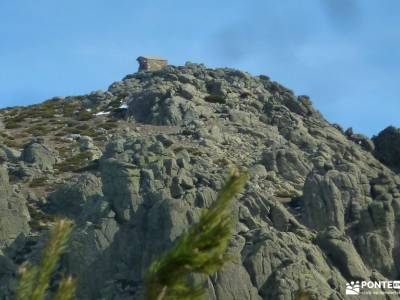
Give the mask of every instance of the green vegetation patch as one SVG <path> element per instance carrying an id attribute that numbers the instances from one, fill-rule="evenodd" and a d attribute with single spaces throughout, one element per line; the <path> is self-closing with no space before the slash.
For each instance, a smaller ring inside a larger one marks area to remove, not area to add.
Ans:
<path id="1" fill-rule="evenodd" d="M 215 95 L 209 95 L 204 98 L 204 99 L 206 102 L 213 103 L 225 104 L 226 103 L 226 99 L 223 97 Z"/>
<path id="2" fill-rule="evenodd" d="M 57 164 L 57 168 L 62 172 L 76 172 L 80 169 L 87 166 L 92 159 L 92 153 L 88 152 L 82 152 L 80 153 L 67 159 L 63 162 L 59 164 Z"/>
<path id="3" fill-rule="evenodd" d="M 62 131 L 59 132 L 55 135 L 58 136 L 64 136 L 70 134 L 77 134 L 89 136 L 94 137 L 98 135 L 98 134 L 93 128 L 89 127 L 81 127 L 77 126 L 79 127 L 67 128 L 63 128 Z"/>
<path id="4" fill-rule="evenodd" d="M 8 129 L 16 129 L 21 127 L 21 122 L 23 122 L 14 118 L 11 119 L 5 121 L 5 128 Z"/>
<path id="5" fill-rule="evenodd" d="M 204 154 L 205 153 L 198 148 L 194 147 L 185 147 L 179 146 L 181 147 L 175 147 L 177 148 L 173 149 L 174 153 L 178 153 L 184 150 L 185 150 L 189 153 L 196 156 L 200 156 Z"/>
<path id="6" fill-rule="evenodd" d="M 122 99 L 117 99 L 112 101 L 108 104 L 108 106 L 106 107 L 111 108 L 116 108 L 120 107 L 122 103 Z"/>
<path id="7" fill-rule="evenodd" d="M 64 157 L 68 157 L 71 152 L 71 149 L 68 147 L 60 147 L 56 148 L 56 149 L 59 153 L 60 156 L 66 158 Z"/>
<path id="8" fill-rule="evenodd" d="M 32 188 L 41 187 L 43 187 L 46 183 L 48 178 L 46 177 L 37 177 L 39 178 L 34 178 L 31 182 L 29 186 Z"/>
<path id="9" fill-rule="evenodd" d="M 26 132 L 27 132 L 35 136 L 41 136 L 45 135 L 54 130 L 55 129 L 50 126 L 49 126 L 38 124 L 39 125 L 31 126 L 33 127 L 27 129 Z"/>
<path id="10" fill-rule="evenodd" d="M 77 109 L 77 105 L 71 102 L 67 103 L 65 103 L 63 107 L 62 114 L 63 112 L 64 117 L 74 117 L 74 113 Z"/>
<path id="11" fill-rule="evenodd" d="M 3 140 L 4 145 L 9 146 L 7 147 L 18 149 L 22 148 L 23 143 L 20 143 L 14 140 L 14 138 L 9 137 L 11 138 Z"/>
<path id="12" fill-rule="evenodd" d="M 116 99 L 110 102 L 107 106 L 107 108 L 119 108 L 121 106 L 122 102 L 129 94 L 127 93 L 121 93 L 119 94 L 118 94 Z"/>
<path id="13" fill-rule="evenodd" d="M 110 130 L 118 127 L 118 125 L 116 121 L 111 121 L 113 122 L 108 122 L 101 125 L 99 126 L 107 130 Z"/>
<path id="14" fill-rule="evenodd" d="M 77 119 L 80 121 L 87 121 L 93 118 L 93 113 L 86 110 L 81 110 L 78 114 Z"/>

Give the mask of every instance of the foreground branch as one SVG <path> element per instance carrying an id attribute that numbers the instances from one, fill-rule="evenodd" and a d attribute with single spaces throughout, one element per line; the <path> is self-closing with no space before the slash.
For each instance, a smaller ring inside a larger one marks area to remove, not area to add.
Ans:
<path id="1" fill-rule="evenodd" d="M 199 222 L 182 235 L 173 248 L 153 262 L 150 267 L 146 279 L 146 300 L 189 300 L 201 299 L 204 292 L 203 288 L 199 286 L 193 286 L 188 283 L 188 275 L 194 273 L 199 273 L 209 275 L 219 270 L 223 265 L 226 260 L 225 253 L 232 234 L 232 224 L 231 203 L 236 195 L 241 192 L 246 182 L 247 176 L 236 171 L 232 171 L 225 185 L 219 193 L 217 199 L 209 209 L 204 211 L 199 220 Z"/>

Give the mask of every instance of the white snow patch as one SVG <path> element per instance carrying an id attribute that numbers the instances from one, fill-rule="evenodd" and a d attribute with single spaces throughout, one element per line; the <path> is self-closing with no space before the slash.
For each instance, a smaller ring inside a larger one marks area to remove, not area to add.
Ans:
<path id="1" fill-rule="evenodd" d="M 101 111 L 103 112 L 99 112 L 94 115 L 99 116 L 104 115 L 108 115 L 111 113 L 109 112 L 105 112 Z"/>

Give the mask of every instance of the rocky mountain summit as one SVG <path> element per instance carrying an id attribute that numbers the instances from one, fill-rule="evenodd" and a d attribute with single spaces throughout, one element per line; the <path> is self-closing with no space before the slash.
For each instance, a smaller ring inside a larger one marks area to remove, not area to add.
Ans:
<path id="1" fill-rule="evenodd" d="M 233 259 L 218 273 L 208 278 L 192 278 L 196 281 L 204 280 L 207 288 L 206 299 L 265 299 L 292 300 L 297 290 L 306 290 L 316 299 L 347 299 L 345 292 L 346 282 L 361 280 L 399 280 L 400 262 L 399 224 L 400 218 L 400 178 L 397 173 L 399 148 L 388 148 L 388 139 L 400 141 L 399 132 L 392 128 L 372 140 L 330 123 L 315 109 L 308 96 L 297 96 L 290 90 L 264 76 L 253 76 L 241 71 L 226 68 L 210 69 L 200 64 L 188 63 L 184 66 L 166 66 L 160 70 L 140 71 L 112 84 L 106 92 L 99 91 L 86 95 L 51 99 L 39 105 L 2 109 L 0 113 L 0 266 L 0 299 L 12 299 L 19 266 L 27 260 L 36 261 L 43 246 L 49 226 L 57 215 L 73 219 L 76 225 L 66 254 L 58 270 L 78 277 L 78 299 L 140 299 L 143 292 L 143 276 L 151 261 L 171 246 L 175 239 L 198 218 L 202 208 L 209 207 L 214 200 L 230 166 L 237 165 L 251 174 L 245 190 L 232 209 L 237 226 L 228 251 Z M 362 295 L 350 299 L 377 299 L 372 296 Z M 399 299 L 396 295 L 387 294 L 385 299 Z"/>

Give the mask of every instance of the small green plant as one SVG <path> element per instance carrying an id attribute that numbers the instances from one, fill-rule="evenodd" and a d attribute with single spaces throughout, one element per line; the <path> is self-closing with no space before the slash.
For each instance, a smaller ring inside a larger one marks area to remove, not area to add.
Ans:
<path id="1" fill-rule="evenodd" d="M 227 159 L 224 157 L 223 158 L 219 158 L 213 161 L 213 163 L 219 166 L 223 167 L 229 165 L 231 162 Z"/>
<path id="2" fill-rule="evenodd" d="M 62 172 L 74 172 L 78 170 L 83 167 L 87 166 L 90 161 L 92 160 L 93 156 L 94 155 L 90 152 L 82 152 L 80 153 L 67 159 L 63 162 L 57 165 L 57 168 Z"/>
<path id="3" fill-rule="evenodd" d="M 112 122 L 108 122 L 100 125 L 101 128 L 108 130 L 114 129 L 114 128 L 118 127 L 118 124 L 113 120 Z"/>
<path id="4" fill-rule="evenodd" d="M 17 149 L 22 147 L 22 145 L 14 140 L 15 139 L 11 138 L 3 141 L 4 145 L 9 146 L 7 147 L 15 148 Z"/>
<path id="5" fill-rule="evenodd" d="M 158 258 L 151 264 L 146 277 L 146 300 L 193 300 L 202 298 L 204 290 L 201 286 L 193 286 L 189 284 L 188 279 L 189 274 L 197 273 L 209 275 L 219 270 L 228 259 L 225 253 L 232 234 L 232 224 L 231 203 L 233 199 L 243 188 L 247 178 L 246 174 L 241 174 L 235 169 L 231 174 L 225 185 L 220 192 L 217 199 L 212 206 L 201 215 L 199 222 L 192 227 L 180 237 L 173 248 L 163 255 Z"/>
<path id="6" fill-rule="evenodd" d="M 297 291 L 295 296 L 295 300 L 311 300 L 311 297 L 309 293 L 301 289 Z"/>
<path id="7" fill-rule="evenodd" d="M 37 208 L 35 205 L 29 204 L 28 207 L 29 213 L 31 217 L 29 223 L 32 232 L 39 232 L 44 229 L 46 225 L 44 224 L 49 223 L 51 217 L 53 217 L 49 215 L 44 213 L 41 209 Z"/>
<path id="8" fill-rule="evenodd" d="M 83 125 L 82 127 L 78 126 L 79 127 L 75 127 L 69 128 L 71 127 L 63 128 L 61 131 L 54 135 L 59 136 L 63 136 L 69 134 L 77 134 L 90 136 L 94 137 L 93 136 L 97 135 L 97 134 L 94 129 L 89 126 L 84 126 L 88 128 L 86 129 L 84 129 Z"/>
<path id="9" fill-rule="evenodd" d="M 77 109 L 77 105 L 76 105 L 72 102 L 68 102 L 63 105 L 63 107 L 62 112 L 65 118 L 66 117 L 73 117 L 76 110 Z"/>
<path id="10" fill-rule="evenodd" d="M 21 127 L 21 124 L 17 121 L 13 119 L 12 119 L 5 121 L 5 128 L 8 129 L 16 129 Z"/>
<path id="11" fill-rule="evenodd" d="M 59 147 L 55 149 L 59 152 L 60 157 L 65 158 L 69 156 L 70 156 L 70 154 L 72 150 L 67 146 L 61 146 L 63 147 Z M 56 140 L 56 142 L 60 142 L 61 144 L 61 142 Z"/>
<path id="12" fill-rule="evenodd" d="M 121 105 L 122 101 L 122 99 L 120 98 L 112 101 L 108 104 L 108 108 L 117 108 Z"/>
<path id="13" fill-rule="evenodd" d="M 57 266 L 59 259 L 64 251 L 72 230 L 73 226 L 72 222 L 68 220 L 62 219 L 56 221 L 55 225 L 51 231 L 50 238 L 43 252 L 42 259 L 38 266 L 25 266 L 21 268 L 21 274 L 19 283 L 16 292 L 16 300 L 44 300 L 47 296 L 51 278 Z M 54 299 L 61 300 L 70 300 L 74 299 L 75 289 L 75 283 L 73 278 L 69 277 L 61 280 L 55 293 Z"/>
<path id="14" fill-rule="evenodd" d="M 85 110 L 81 110 L 78 114 L 78 118 L 77 116 L 78 121 L 87 121 L 93 118 L 93 114 L 90 112 Z"/>
<path id="15" fill-rule="evenodd" d="M 204 99 L 206 102 L 213 103 L 224 104 L 226 103 L 226 99 L 223 97 L 216 95 L 209 95 L 204 98 Z"/>
<path id="16" fill-rule="evenodd" d="M 47 181 L 47 177 L 43 176 L 45 177 L 41 177 L 35 178 L 30 182 L 29 186 L 32 188 L 41 187 L 45 185 Z"/>
<path id="17" fill-rule="evenodd" d="M 189 153 L 195 156 L 200 156 L 204 154 L 205 153 L 198 148 L 194 147 L 187 147 L 179 146 L 173 149 L 173 150 L 176 155 L 178 153 L 185 150 Z"/>
<path id="18" fill-rule="evenodd" d="M 42 136 L 47 134 L 51 131 L 55 129 L 48 126 L 40 124 L 33 126 L 25 131 L 35 136 Z"/>

